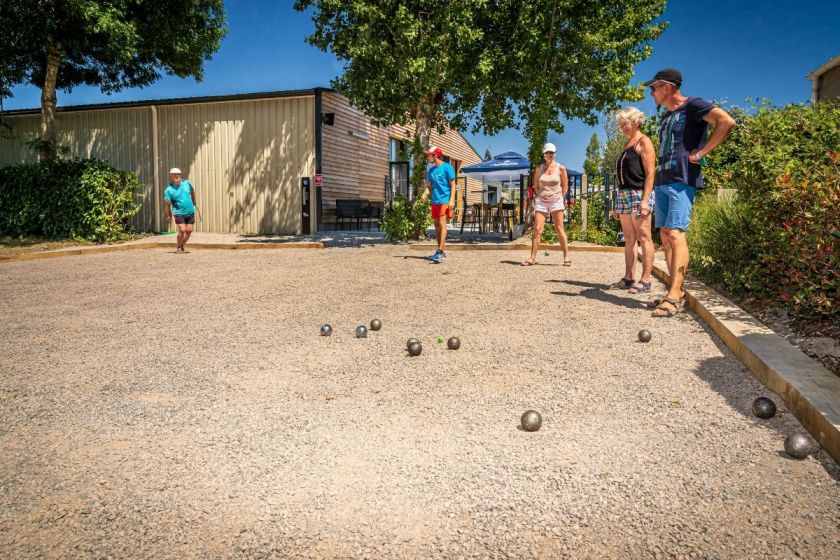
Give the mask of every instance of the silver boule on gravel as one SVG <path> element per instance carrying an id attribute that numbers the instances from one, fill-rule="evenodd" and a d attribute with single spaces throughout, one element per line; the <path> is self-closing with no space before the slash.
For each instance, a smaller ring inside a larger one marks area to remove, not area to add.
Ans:
<path id="1" fill-rule="evenodd" d="M 331 336 L 333 328 L 329 324 L 325 324 L 321 326 L 320 331 L 320 335 L 323 336 Z"/>
<path id="2" fill-rule="evenodd" d="M 459 349 L 461 344 L 459 338 L 453 336 L 453 337 L 448 338 L 447 345 L 450 350 L 457 350 Z"/>
<path id="3" fill-rule="evenodd" d="M 784 448 L 787 454 L 793 458 L 800 460 L 805 459 L 811 451 L 811 444 L 808 438 L 800 434 L 791 434 L 784 440 Z"/>
<path id="4" fill-rule="evenodd" d="M 366 338 L 368 330 L 366 329 L 368 328 L 363 325 L 358 325 L 355 330 L 355 334 L 356 338 Z"/>
<path id="5" fill-rule="evenodd" d="M 774 402 L 770 399 L 766 397 L 757 397 L 752 405 L 752 411 L 755 416 L 761 419 L 769 419 L 775 416 L 777 408 Z"/>
<path id="6" fill-rule="evenodd" d="M 539 430 L 542 424 L 542 420 L 541 415 L 536 411 L 532 410 L 528 410 L 522 414 L 521 421 L 521 427 L 528 432 L 534 432 Z"/>
<path id="7" fill-rule="evenodd" d="M 378 331 L 380 330 L 382 326 L 382 322 L 378 319 L 373 319 L 370 323 L 370 330 L 374 331 Z"/>
<path id="8" fill-rule="evenodd" d="M 652 335 L 650 331 L 645 329 L 643 329 L 638 332 L 638 338 L 640 342 L 647 343 L 652 339 Z"/>
<path id="9" fill-rule="evenodd" d="M 420 343 L 419 339 L 415 338 L 409 338 L 406 344 L 406 348 L 408 348 L 413 343 Z"/>
<path id="10" fill-rule="evenodd" d="M 415 341 L 408 344 L 407 349 L 410 356 L 414 357 L 419 356 L 422 352 L 422 346 L 420 342 Z"/>

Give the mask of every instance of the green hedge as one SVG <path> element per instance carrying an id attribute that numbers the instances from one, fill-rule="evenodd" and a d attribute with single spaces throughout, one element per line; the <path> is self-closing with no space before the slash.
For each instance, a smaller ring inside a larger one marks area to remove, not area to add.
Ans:
<path id="1" fill-rule="evenodd" d="M 698 203 L 689 233 L 692 255 L 691 271 L 706 280 L 722 282 L 730 291 L 775 300 L 787 305 L 796 317 L 840 321 L 840 168 L 840 109 L 828 104 L 794 105 L 778 108 L 762 102 L 750 113 L 742 112 L 738 123 L 725 143 L 711 155 L 706 175 L 708 186 L 737 189 L 737 200 L 719 203 L 708 200 Z"/>
<path id="2" fill-rule="evenodd" d="M 582 226 L 582 205 L 581 200 L 577 200 L 575 204 L 567 210 L 569 219 L 566 229 L 567 236 L 569 241 L 586 241 L 600 245 L 615 246 L 618 240 L 618 234 L 621 230 L 620 222 L 608 218 L 605 214 L 605 202 L 601 192 L 589 193 L 587 204 L 587 230 L 584 234 Z M 543 243 L 556 243 L 558 238 L 551 224 L 547 224 L 541 237 Z"/>
<path id="3" fill-rule="evenodd" d="M 390 241 L 402 241 L 421 238 L 432 224 L 430 203 L 416 200 L 414 205 L 405 197 L 397 195 L 390 206 L 386 206 L 385 212 L 379 223 L 380 230 L 384 232 Z"/>
<path id="4" fill-rule="evenodd" d="M 98 242 L 114 241 L 125 238 L 129 229 L 129 219 L 139 211 L 139 204 L 134 200 L 141 187 L 136 173 L 117 170 L 105 162 L 96 160 L 57 160 L 32 164 L 21 164 L 0 169 L 0 235 L 16 237 L 35 236 L 50 238 L 70 238 Z"/>

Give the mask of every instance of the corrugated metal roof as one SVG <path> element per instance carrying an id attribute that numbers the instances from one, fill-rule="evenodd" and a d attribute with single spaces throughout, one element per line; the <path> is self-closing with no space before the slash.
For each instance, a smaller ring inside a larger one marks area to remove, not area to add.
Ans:
<path id="1" fill-rule="evenodd" d="M 196 104 L 232 101 L 239 101 L 291 97 L 314 96 L 317 91 L 332 91 L 328 88 L 320 88 L 290 90 L 211 96 L 144 100 L 125 102 L 80 105 L 57 107 L 57 112 L 66 112 L 137 107 Z M 19 115 L 40 114 L 41 108 L 31 108 L 3 111 L 2 114 L 8 116 Z"/>

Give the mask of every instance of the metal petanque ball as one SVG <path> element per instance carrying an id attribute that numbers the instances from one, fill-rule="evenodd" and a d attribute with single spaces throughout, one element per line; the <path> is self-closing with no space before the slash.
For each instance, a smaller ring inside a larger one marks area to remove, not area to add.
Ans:
<path id="1" fill-rule="evenodd" d="M 784 448 L 787 454 L 793 458 L 801 460 L 806 458 L 811 451 L 811 444 L 808 438 L 799 434 L 792 434 L 787 437 L 784 442 Z"/>
<path id="2" fill-rule="evenodd" d="M 652 338 L 652 335 L 649 330 L 643 329 L 639 331 L 638 336 L 639 341 L 645 343 L 649 342 Z"/>
<path id="3" fill-rule="evenodd" d="M 524 430 L 530 432 L 534 432 L 539 430 L 542 424 L 542 420 L 541 415 L 537 412 L 533 410 L 529 410 L 522 414 L 521 421 L 521 425 Z"/>
<path id="4" fill-rule="evenodd" d="M 407 341 L 406 345 L 406 349 L 407 348 L 412 345 L 410 344 L 417 343 L 419 344 L 421 342 L 416 338 L 411 338 Z"/>
<path id="5" fill-rule="evenodd" d="M 414 357 L 419 356 L 422 352 L 422 346 L 420 342 L 411 342 L 407 348 L 409 355 Z"/>
<path id="6" fill-rule="evenodd" d="M 355 334 L 356 338 L 365 338 L 367 337 L 367 333 L 368 331 L 366 327 L 362 325 L 358 326 L 357 326 L 355 330 Z"/>
<path id="7" fill-rule="evenodd" d="M 774 402 L 770 399 L 766 397 L 759 397 L 753 402 L 752 409 L 754 415 L 761 419 L 769 419 L 775 416 L 777 408 Z"/>
<path id="8" fill-rule="evenodd" d="M 373 319 L 370 324 L 370 330 L 374 331 L 378 331 L 380 330 L 382 326 L 382 322 L 378 319 Z"/>
<path id="9" fill-rule="evenodd" d="M 330 324 L 325 324 L 321 326 L 320 331 L 320 335 L 323 336 L 331 336 L 332 332 L 332 328 Z"/>
<path id="10" fill-rule="evenodd" d="M 451 350 L 458 350 L 460 347 L 460 343 L 461 345 L 459 338 L 453 336 L 448 339 L 447 344 L 448 348 Z"/>

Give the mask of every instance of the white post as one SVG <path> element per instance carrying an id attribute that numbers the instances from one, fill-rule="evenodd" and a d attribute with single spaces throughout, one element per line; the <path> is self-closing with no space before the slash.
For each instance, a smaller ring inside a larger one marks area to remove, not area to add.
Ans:
<path id="1" fill-rule="evenodd" d="M 588 228 L 588 200 L 587 187 L 588 183 L 586 174 L 583 174 L 581 178 L 581 213 L 582 233 L 585 240 L 588 238 L 587 232 Z"/>

